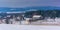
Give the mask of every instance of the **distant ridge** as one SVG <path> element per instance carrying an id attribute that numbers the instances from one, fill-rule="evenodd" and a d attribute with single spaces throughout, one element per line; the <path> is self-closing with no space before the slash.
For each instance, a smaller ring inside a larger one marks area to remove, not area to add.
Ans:
<path id="1" fill-rule="evenodd" d="M 60 7 L 48 6 L 31 6 L 33 7 L 28 7 L 25 9 L 32 9 L 43 10 L 56 10 L 54 9 L 59 10 L 60 10 Z"/>
<path id="2" fill-rule="evenodd" d="M 19 8 L 14 8 L 4 7 L 0 7 L 0 12 L 20 12 L 26 11 L 30 11 L 34 10 L 32 11 L 37 10 L 60 10 L 60 7 L 48 6 L 31 6 L 33 7 L 29 7 Z"/>

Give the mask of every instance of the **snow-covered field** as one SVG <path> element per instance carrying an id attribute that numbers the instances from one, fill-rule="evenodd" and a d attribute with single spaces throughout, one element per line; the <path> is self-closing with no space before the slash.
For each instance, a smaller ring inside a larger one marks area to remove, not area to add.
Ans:
<path id="1" fill-rule="evenodd" d="M 5 24 L 0 24 L 0 30 L 60 30 L 60 26 L 49 26 L 37 25 L 17 25 Z"/>

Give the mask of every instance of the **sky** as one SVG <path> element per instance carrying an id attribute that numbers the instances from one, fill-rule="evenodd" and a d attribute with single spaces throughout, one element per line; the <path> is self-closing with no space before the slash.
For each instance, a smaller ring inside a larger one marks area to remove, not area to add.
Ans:
<path id="1" fill-rule="evenodd" d="M 60 0 L 0 0 L 0 7 L 14 7 L 12 8 L 19 7 L 17 8 L 21 7 L 25 7 L 34 6 L 55 6 L 60 7 Z"/>

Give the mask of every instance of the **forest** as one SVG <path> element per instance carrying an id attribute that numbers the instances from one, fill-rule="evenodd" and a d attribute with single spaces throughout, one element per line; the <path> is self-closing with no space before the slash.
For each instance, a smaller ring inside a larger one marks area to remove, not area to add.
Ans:
<path id="1" fill-rule="evenodd" d="M 56 18 L 56 17 L 60 18 L 60 10 L 39 10 L 35 11 L 30 11 L 25 13 L 25 16 L 28 17 L 32 17 L 34 15 L 42 15 L 40 16 L 45 17 Z"/>

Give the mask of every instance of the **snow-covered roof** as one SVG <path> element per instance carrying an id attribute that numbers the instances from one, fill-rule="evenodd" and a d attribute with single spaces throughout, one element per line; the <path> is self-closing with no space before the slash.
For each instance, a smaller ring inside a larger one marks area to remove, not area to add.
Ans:
<path id="1" fill-rule="evenodd" d="M 41 17 L 41 15 L 35 15 L 32 17 Z"/>

